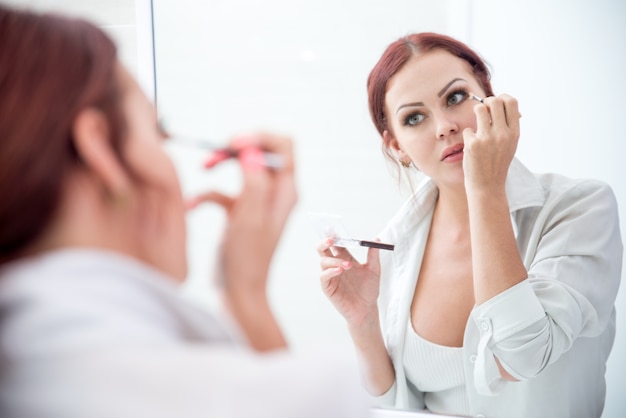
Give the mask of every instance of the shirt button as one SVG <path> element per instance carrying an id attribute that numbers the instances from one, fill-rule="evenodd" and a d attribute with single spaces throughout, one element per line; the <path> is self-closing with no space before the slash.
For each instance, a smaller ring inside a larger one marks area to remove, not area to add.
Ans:
<path id="1" fill-rule="evenodd" d="M 477 414 L 476 413 L 475 418 L 486 418 L 484 414 L 479 414 L 481 413 Z"/>
<path id="2" fill-rule="evenodd" d="M 477 359 L 477 355 L 475 354 L 471 354 L 469 358 L 469 360 L 471 363 L 475 363 Z"/>
<path id="3" fill-rule="evenodd" d="M 480 326 L 483 331 L 488 331 L 490 327 L 490 326 L 487 320 L 483 320 L 485 321 L 482 321 Z"/>

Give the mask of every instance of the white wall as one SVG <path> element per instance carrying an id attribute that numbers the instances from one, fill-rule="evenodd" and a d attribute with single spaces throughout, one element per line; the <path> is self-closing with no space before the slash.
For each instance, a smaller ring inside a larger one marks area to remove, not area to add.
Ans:
<path id="1" fill-rule="evenodd" d="M 384 1 L 353 2 L 269 0 L 262 2 L 250 0 L 199 2 L 183 0 L 177 3 L 155 0 L 155 13 L 158 110 L 170 131 L 184 136 L 208 138 L 219 142 L 238 132 L 265 128 L 291 135 L 296 142 L 300 198 L 275 260 L 270 289 L 276 312 L 295 348 L 323 341 L 352 348 L 342 319 L 322 294 L 318 282 L 319 269 L 318 258 L 314 249 L 317 238 L 306 217 L 307 211 L 327 211 L 344 215 L 347 229 L 364 239 L 373 237 L 401 203 L 395 182 L 388 173 L 380 151 L 380 141 L 369 120 L 364 83 L 370 69 L 389 41 L 414 30 L 441 30 L 446 28 L 446 3 L 408 0 L 392 2 L 399 11 L 391 15 Z M 188 288 L 191 295 L 213 303 L 207 284 L 216 239 L 222 220 L 220 210 L 206 207 L 189 216 L 191 274 Z M 229 190 L 236 189 L 236 171 L 227 165 L 204 174 L 200 168 L 201 156 L 194 151 L 173 149 L 172 153 L 179 165 L 184 190 L 188 192 L 214 187 Z"/>
<path id="2" fill-rule="evenodd" d="M 137 79 L 149 98 L 154 99 L 155 83 L 155 76 L 153 56 L 153 44 L 151 0 L 5 0 L 0 0 L 9 5 L 42 12 L 57 12 L 67 15 L 88 19 L 106 32 L 116 43 L 118 56 L 120 60 Z"/>
<path id="3" fill-rule="evenodd" d="M 325 341 L 350 349 L 350 342 L 342 320 L 322 295 L 318 283 L 319 266 L 314 247 L 316 239 L 304 214 L 315 209 L 343 214 L 347 228 L 361 238 L 372 238 L 401 203 L 401 196 L 381 157 L 378 137 L 368 117 L 365 88 L 367 74 L 388 43 L 407 32 L 433 30 L 457 36 L 476 48 L 492 64 L 494 90 L 517 96 L 524 117 L 518 155 L 532 170 L 560 172 L 575 177 L 595 177 L 611 183 L 619 200 L 621 218 L 626 224 L 626 187 L 622 160 L 626 150 L 623 128 L 626 61 L 623 41 L 626 37 L 626 4 L 619 0 L 528 0 L 368 1 L 216 0 L 209 2 L 155 0 L 158 108 L 173 133 L 222 141 L 240 131 L 267 128 L 292 135 L 296 142 L 301 196 L 276 257 L 270 290 L 277 314 L 294 348 Z M 188 291 L 192 297 L 215 304 L 208 282 L 216 234 L 222 223 L 221 212 L 207 206 L 189 217 L 191 273 Z M 621 417 L 626 409 L 621 392 L 626 385 L 626 331 L 624 327 L 626 298 L 624 289 L 618 296 L 618 327 L 616 343 L 609 362 L 606 418 Z M 236 189 L 236 171 L 228 165 L 204 174 L 200 168 L 201 156 L 195 152 L 172 149 L 186 193 L 212 187 L 230 190 Z"/>
<path id="4" fill-rule="evenodd" d="M 139 39 L 138 33 L 142 34 L 146 33 L 144 27 L 137 27 L 143 24 L 142 18 L 149 16 L 142 12 L 137 13 L 137 7 L 149 4 L 150 0 L 18 0 L 0 0 L 4 3 L 10 5 L 42 12 L 59 12 L 67 15 L 85 18 L 93 22 L 107 32 L 116 42 L 120 59 L 128 68 L 132 74 L 142 79 L 146 76 L 142 66 L 145 61 L 143 54 L 146 39 Z"/>

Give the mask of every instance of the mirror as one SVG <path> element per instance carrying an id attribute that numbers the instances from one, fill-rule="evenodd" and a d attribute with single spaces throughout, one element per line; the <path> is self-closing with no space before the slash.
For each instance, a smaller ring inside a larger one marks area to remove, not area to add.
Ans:
<path id="1" fill-rule="evenodd" d="M 172 134 L 221 142 L 236 133 L 264 129 L 285 133 L 294 139 L 296 148 L 299 203 L 290 222 L 275 261 L 271 289 L 277 311 L 292 343 L 297 346 L 320 340 L 350 342 L 341 319 L 320 291 L 318 258 L 314 248 L 318 239 L 306 216 L 308 211 L 337 213 L 341 215 L 348 230 L 364 239 L 374 238 L 402 201 L 396 182 L 388 172 L 380 150 L 380 140 L 369 119 L 365 86 L 369 71 L 388 42 L 418 27 L 424 30 L 441 31 L 457 26 L 448 16 L 457 16 L 459 26 L 463 26 L 464 18 L 451 2 L 417 2 L 410 0 L 393 3 L 401 12 L 382 20 L 383 2 L 363 2 L 348 4 L 333 2 L 252 1 L 170 2 L 155 0 L 154 5 L 155 49 L 158 111 Z M 206 281 L 211 263 L 207 258 L 216 244 L 214 231 L 221 225 L 221 210 L 207 206 L 190 215 L 189 226 L 191 270 L 190 294 L 207 298 Z M 181 180 L 187 192 L 213 188 L 231 190 L 236 187 L 236 170 L 226 166 L 205 173 L 199 168 L 203 157 L 195 151 L 173 149 L 172 153 L 181 170 Z"/>
<path id="2" fill-rule="evenodd" d="M 622 159 L 626 152 L 623 129 L 623 93 L 626 89 L 626 58 L 621 40 L 626 39 L 626 5 L 618 0 L 600 0 L 595 2 L 486 0 L 478 2 L 409 0 L 340 2 L 325 0 L 312 2 L 281 0 L 215 0 L 210 2 L 153 0 L 156 73 L 156 99 L 159 112 L 173 134 L 222 142 L 236 133 L 262 129 L 285 133 L 295 140 L 300 198 L 274 261 L 270 290 L 276 312 L 294 348 L 326 341 L 352 348 L 342 319 L 322 294 L 318 284 L 319 264 L 314 248 L 317 238 L 305 215 L 311 210 L 340 214 L 349 231 L 365 239 L 373 239 L 405 198 L 389 172 L 380 150 L 380 140 L 369 118 L 365 85 L 370 70 L 388 43 L 409 32 L 434 31 L 457 37 L 477 50 L 492 67 L 494 90 L 517 96 L 523 116 L 522 132 L 517 155 L 533 172 L 555 171 L 572 177 L 598 178 L 611 184 L 620 202 L 622 224 L 626 224 L 626 189 Z M 222 213 L 207 206 L 189 217 L 190 278 L 188 295 L 215 303 L 207 284 Z M 210 172 L 201 171 L 202 156 L 192 151 L 172 151 L 186 193 L 215 187 L 227 191 L 237 187 L 236 171 L 226 165 Z M 606 417 L 617 417 L 623 405 L 619 390 L 626 382 L 626 336 L 619 329 L 608 366 Z M 616 301 L 620 315 L 626 307 L 623 290 Z"/>

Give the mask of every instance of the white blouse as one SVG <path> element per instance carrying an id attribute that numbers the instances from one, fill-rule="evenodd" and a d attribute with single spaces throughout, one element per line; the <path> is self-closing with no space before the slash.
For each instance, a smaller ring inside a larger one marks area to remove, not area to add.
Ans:
<path id="1" fill-rule="evenodd" d="M 0 416 L 15 418 L 110 418 L 130 417 L 171 418 L 218 417 L 239 418 L 258 417 L 277 418 L 308 417 L 362 418 L 368 414 L 368 399 L 361 386 L 356 365 L 350 355 L 323 349 L 294 353 L 282 351 L 259 355 L 246 347 L 238 331 L 228 319 L 217 317 L 183 299 L 173 281 L 148 266 L 119 254 L 94 250 L 74 249 L 53 252 L 31 259 L 15 262 L 0 269 Z"/>
<path id="2" fill-rule="evenodd" d="M 522 418 L 544 416 L 553 418 L 598 417 L 602 414 L 606 391 L 605 374 L 606 364 L 615 336 L 615 300 L 620 285 L 623 253 L 616 200 L 611 188 L 600 181 L 568 178 L 554 174 L 533 174 L 515 158 L 509 169 L 506 188 L 512 224 L 520 254 L 529 278 L 472 309 L 466 325 L 463 344 L 463 361 L 470 414 L 477 417 Z M 406 380 L 404 362 L 404 353 L 410 307 L 439 191 L 430 179 L 424 178 L 413 196 L 399 211 L 380 236 L 381 240 L 395 244 L 394 252 L 381 252 L 381 282 L 379 306 L 383 336 L 395 370 L 396 379 L 390 390 L 377 399 L 381 405 L 402 409 L 425 409 L 425 394 Z M 502 379 L 495 358 L 499 360 L 503 368 L 518 381 L 512 382 Z"/>

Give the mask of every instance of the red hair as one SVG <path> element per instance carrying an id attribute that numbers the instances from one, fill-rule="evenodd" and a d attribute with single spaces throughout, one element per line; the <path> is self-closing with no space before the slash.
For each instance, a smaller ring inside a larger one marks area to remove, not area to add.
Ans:
<path id="1" fill-rule="evenodd" d="M 435 33 L 425 32 L 408 35 L 401 38 L 389 45 L 370 73 L 367 82 L 368 96 L 370 115 L 377 130 L 382 136 L 384 131 L 388 129 L 384 110 L 386 93 L 389 81 L 412 57 L 438 49 L 447 51 L 467 62 L 470 66 L 478 82 L 488 96 L 493 95 L 490 79 L 490 73 L 488 67 L 478 54 L 462 42 L 448 36 Z M 392 157 L 384 143 L 383 150 L 387 156 Z"/>
<path id="2" fill-rule="evenodd" d="M 86 107 L 100 108 L 110 123 L 112 147 L 119 153 L 124 123 L 119 104 L 121 96 L 115 76 L 116 50 L 114 43 L 98 28 L 82 20 L 15 10 L 0 5 L 0 197 L 0 263 L 16 257 L 37 240 L 52 221 L 59 205 L 64 178 L 69 169 L 80 164 L 72 139 L 72 125 L 79 112 Z"/>

